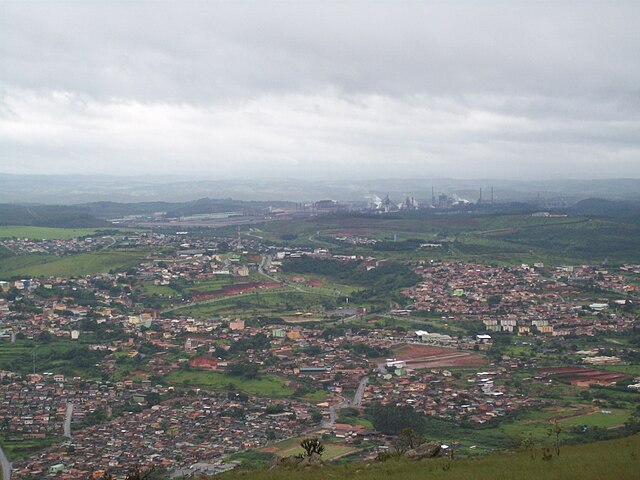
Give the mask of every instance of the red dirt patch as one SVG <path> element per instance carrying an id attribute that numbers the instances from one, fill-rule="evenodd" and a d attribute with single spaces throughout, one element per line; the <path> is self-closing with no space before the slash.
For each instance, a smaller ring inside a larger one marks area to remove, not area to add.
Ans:
<path id="1" fill-rule="evenodd" d="M 408 367 L 413 368 L 425 368 L 448 367 L 482 366 L 487 364 L 486 358 L 480 355 L 466 351 L 451 348 L 430 346 L 426 345 L 408 344 L 392 349 L 397 359 L 406 361 Z"/>
<path id="2" fill-rule="evenodd" d="M 559 367 L 557 368 L 552 368 L 538 369 L 542 373 L 547 373 L 551 375 L 556 376 L 558 380 L 580 386 L 595 385 L 612 385 L 622 380 L 632 378 L 628 375 L 614 372 L 596 370 L 582 367 Z"/>
<path id="3" fill-rule="evenodd" d="M 361 236 L 365 236 L 373 234 L 373 229 L 347 229 L 345 230 L 334 230 L 326 231 L 325 234 L 330 235 L 344 235 Z"/>
<path id="4" fill-rule="evenodd" d="M 265 282 L 261 283 L 249 283 L 237 284 L 226 286 L 219 290 L 209 292 L 193 291 L 192 298 L 193 301 L 201 301 L 213 298 L 227 296 L 236 295 L 262 289 L 269 289 L 281 287 L 281 284 L 274 282 Z"/>

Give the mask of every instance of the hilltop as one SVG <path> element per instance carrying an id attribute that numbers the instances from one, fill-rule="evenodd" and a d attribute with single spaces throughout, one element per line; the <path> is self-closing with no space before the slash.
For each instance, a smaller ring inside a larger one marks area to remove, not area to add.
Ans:
<path id="1" fill-rule="evenodd" d="M 542 445 L 527 451 L 503 452 L 492 455 L 451 461 L 447 458 L 417 462 L 405 461 L 396 461 L 360 463 L 351 463 L 344 465 L 330 465 L 320 468 L 297 471 L 276 469 L 272 470 L 262 470 L 234 471 L 215 477 L 220 480 L 237 480 L 241 479 L 262 480 L 316 480 L 349 478 L 351 480 L 421 480 L 426 478 L 452 480 L 542 480 L 566 479 L 597 480 L 605 478 L 614 478 L 618 480 L 635 479 L 640 467 L 640 435 L 636 435 L 614 440 L 571 446 L 561 446 L 560 455 L 544 461 L 541 453 Z"/>

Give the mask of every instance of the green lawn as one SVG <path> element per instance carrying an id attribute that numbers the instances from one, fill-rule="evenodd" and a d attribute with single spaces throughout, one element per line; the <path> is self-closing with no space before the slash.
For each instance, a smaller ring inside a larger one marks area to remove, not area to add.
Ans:
<path id="1" fill-rule="evenodd" d="M 285 379 L 271 375 L 263 375 L 255 379 L 246 379 L 241 377 L 231 376 L 224 373 L 205 371 L 190 371 L 180 370 L 172 372 L 165 377 L 168 382 L 180 386 L 199 387 L 204 389 L 223 390 L 241 390 L 249 394 L 257 396 L 279 398 L 285 398 L 293 395 L 293 390 L 285 386 Z"/>
<path id="2" fill-rule="evenodd" d="M 87 253 L 62 257 L 58 257 L 46 255 L 35 255 L 17 256 L 0 259 L 0 278 L 6 279 L 14 277 L 41 277 L 60 276 L 64 277 L 89 275 L 108 272 L 112 270 L 123 270 L 139 264 L 146 257 L 146 252 L 140 250 L 136 251 L 121 251 L 112 250 L 101 252 Z"/>

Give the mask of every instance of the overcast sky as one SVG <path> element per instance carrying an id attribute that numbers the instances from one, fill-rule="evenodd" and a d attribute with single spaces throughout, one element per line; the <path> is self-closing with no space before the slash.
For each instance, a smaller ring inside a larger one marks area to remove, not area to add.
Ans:
<path id="1" fill-rule="evenodd" d="M 0 2 L 0 173 L 175 174 L 205 178 L 263 177 L 342 178 L 428 177 L 545 179 L 561 178 L 640 177 L 640 2 L 477 1 L 415 2 L 204 1 Z"/>

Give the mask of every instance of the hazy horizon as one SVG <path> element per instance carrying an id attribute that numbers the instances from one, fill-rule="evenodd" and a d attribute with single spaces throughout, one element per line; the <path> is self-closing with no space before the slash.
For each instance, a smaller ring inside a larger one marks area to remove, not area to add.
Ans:
<path id="1" fill-rule="evenodd" d="M 145 175 L 224 180 L 243 179 L 370 180 L 390 178 L 436 178 L 526 180 L 640 178 L 640 66 L 638 62 L 640 6 L 637 2 L 431 2 L 427 3 L 211 2 L 55 2 L 4 2 L 0 20 L 0 60 L 4 68 L 0 86 L 0 172 L 11 174 L 78 174 L 140 177 Z"/>
<path id="2" fill-rule="evenodd" d="M 309 202 L 328 198 L 341 201 L 362 201 L 371 195 L 388 196 L 395 200 L 403 200 L 409 195 L 424 201 L 431 198 L 432 188 L 436 195 L 443 193 L 474 201 L 479 198 L 480 188 L 484 190 L 485 198 L 489 198 L 493 188 L 496 201 L 525 201 L 539 199 L 552 199 L 572 202 L 588 198 L 598 198 L 636 201 L 640 200 L 640 179 L 562 179 L 546 180 L 462 179 L 439 177 L 389 178 L 365 179 L 361 178 L 325 180 L 313 178 L 267 178 L 255 179 L 247 178 L 225 179 L 153 175 L 124 176 L 110 175 L 17 175 L 0 173 L 0 203 L 29 204 L 74 204 L 101 201 L 132 202 L 163 201 L 191 201 L 203 198 L 220 199 Z"/>

